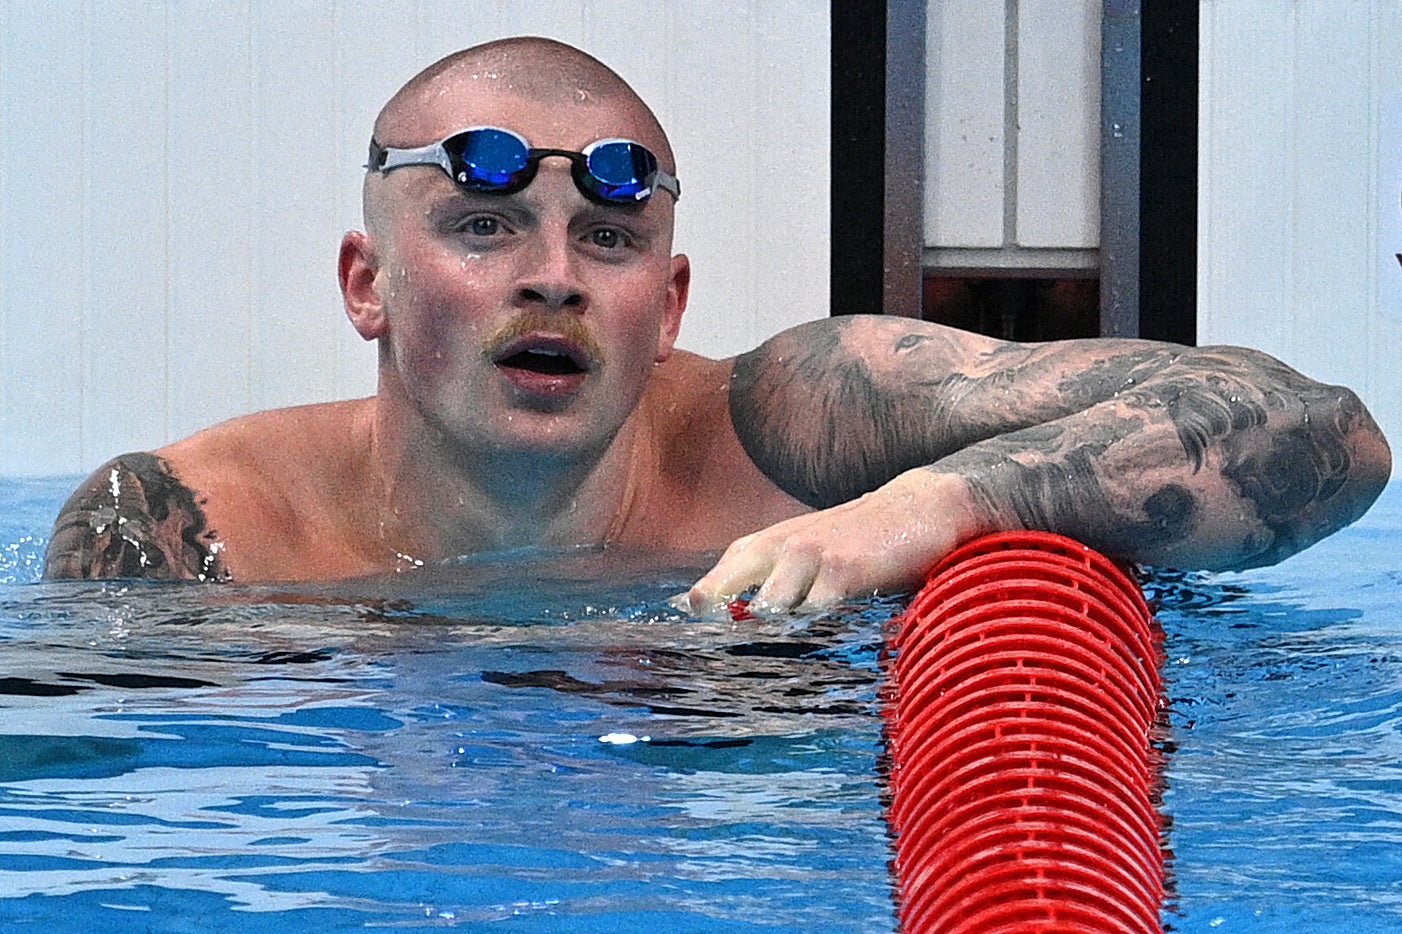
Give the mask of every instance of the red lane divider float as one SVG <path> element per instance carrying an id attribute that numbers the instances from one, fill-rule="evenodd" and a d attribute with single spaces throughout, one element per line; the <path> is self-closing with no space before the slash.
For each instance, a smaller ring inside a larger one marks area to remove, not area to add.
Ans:
<path id="1" fill-rule="evenodd" d="M 1068 538 L 1043 533 L 1023 532 L 987 536 L 958 549 L 930 573 L 927 584 L 892 626 L 885 711 L 891 764 L 889 821 L 895 840 L 899 912 L 905 934 L 1022 934 L 1051 931 L 1096 934 L 1160 932 L 1164 877 L 1159 814 L 1153 804 L 1159 769 L 1150 741 L 1160 708 L 1161 646 L 1139 586 L 1118 564 Z"/>

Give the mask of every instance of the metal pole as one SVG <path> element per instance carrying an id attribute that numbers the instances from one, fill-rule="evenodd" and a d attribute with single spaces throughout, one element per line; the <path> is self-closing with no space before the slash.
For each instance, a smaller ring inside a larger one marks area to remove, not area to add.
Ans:
<path id="1" fill-rule="evenodd" d="M 925 0 L 887 0 L 885 125 L 886 129 L 883 270 L 883 309 L 885 313 L 919 318 L 922 311 L 923 289 L 922 251 L 923 247 L 924 120 L 926 64 L 925 59 Z"/>
<path id="2" fill-rule="evenodd" d="M 1101 187 L 1101 336 L 1138 337 L 1140 333 L 1140 282 L 1141 38 L 1140 0 L 1105 0 L 1102 24 Z"/>

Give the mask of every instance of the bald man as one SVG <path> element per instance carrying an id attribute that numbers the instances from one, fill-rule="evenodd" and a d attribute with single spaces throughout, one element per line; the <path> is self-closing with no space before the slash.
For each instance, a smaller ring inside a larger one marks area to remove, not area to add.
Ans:
<path id="1" fill-rule="evenodd" d="M 549 40 L 511 39 L 458 52 L 424 70 L 390 100 L 375 123 L 364 193 L 365 231 L 345 235 L 338 262 L 346 313 L 361 337 L 378 342 L 378 389 L 372 398 L 263 412 L 227 422 L 151 453 L 127 454 L 102 465 L 61 510 L 48 550 L 46 576 L 267 580 L 326 580 L 407 569 L 461 555 L 516 547 L 612 543 L 694 552 L 727 550 L 689 594 L 694 609 L 707 611 L 754 587 L 755 609 L 806 608 L 916 585 L 928 567 L 958 544 L 991 530 L 1033 528 L 1065 533 L 1122 559 L 1168 567 L 1235 568 L 1277 561 L 1358 518 L 1390 477 L 1390 450 L 1364 407 L 1349 390 L 1314 383 L 1259 352 L 1114 340 L 1017 345 L 900 317 L 852 316 L 808 322 L 735 359 L 713 360 L 673 348 L 689 293 L 690 261 L 670 249 L 680 184 L 670 144 L 653 114 L 619 76 L 583 52 Z"/>

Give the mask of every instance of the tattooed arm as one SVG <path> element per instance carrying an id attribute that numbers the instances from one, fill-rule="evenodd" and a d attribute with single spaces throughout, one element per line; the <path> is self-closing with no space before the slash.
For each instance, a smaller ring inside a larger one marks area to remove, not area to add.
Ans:
<path id="1" fill-rule="evenodd" d="M 205 514 L 195 494 L 176 477 L 165 460 L 147 452 L 119 456 L 98 469 L 65 503 L 56 521 L 46 553 L 45 578 L 135 578 L 220 580 L 228 577 L 219 556 L 221 547 L 214 532 L 206 528 Z"/>
<path id="2" fill-rule="evenodd" d="M 739 539 L 692 592 L 693 607 L 711 606 L 757 584 L 759 606 L 822 605 L 856 593 L 913 588 L 932 564 L 963 541 L 994 530 L 1029 528 L 1060 532 L 1125 560 L 1167 566 L 1227 569 L 1273 563 L 1358 519 L 1390 476 L 1390 455 L 1385 441 L 1358 398 L 1346 389 L 1317 384 L 1262 353 L 1233 348 L 1191 348 L 1129 340 L 1071 341 L 1038 345 L 1006 343 L 909 319 L 855 316 L 811 323 L 778 336 L 736 362 L 730 403 L 734 428 L 754 462 L 788 493 L 821 510 Z"/>

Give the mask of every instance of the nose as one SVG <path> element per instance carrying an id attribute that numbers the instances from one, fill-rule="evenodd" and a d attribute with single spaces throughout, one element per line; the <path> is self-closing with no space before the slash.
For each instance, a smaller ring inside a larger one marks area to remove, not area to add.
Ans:
<path id="1" fill-rule="evenodd" d="M 579 256 L 574 244 L 567 212 L 562 212 L 558 217 L 544 217 L 531 235 L 531 244 L 521 253 L 522 265 L 518 280 L 516 297 L 519 304 L 558 310 L 583 311 L 587 305 L 587 293 L 578 268 Z"/>
<path id="2" fill-rule="evenodd" d="M 526 265 L 517 287 L 517 301 L 524 305 L 544 306 L 552 310 L 574 309 L 581 312 L 586 304 L 585 292 L 574 263 L 568 235 L 564 233 L 554 234 L 544 230 L 537 232 L 538 243 L 527 252 Z"/>

